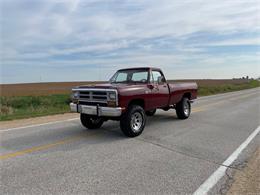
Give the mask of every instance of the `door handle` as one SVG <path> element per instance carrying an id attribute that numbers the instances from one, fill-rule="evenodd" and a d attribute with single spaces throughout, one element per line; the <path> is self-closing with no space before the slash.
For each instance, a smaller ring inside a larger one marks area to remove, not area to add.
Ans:
<path id="1" fill-rule="evenodd" d="M 155 87 L 154 89 L 155 91 L 159 91 L 159 87 Z"/>

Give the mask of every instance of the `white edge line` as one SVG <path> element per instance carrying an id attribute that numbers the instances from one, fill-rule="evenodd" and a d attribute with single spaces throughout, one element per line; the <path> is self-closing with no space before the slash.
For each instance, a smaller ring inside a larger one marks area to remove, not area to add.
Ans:
<path id="1" fill-rule="evenodd" d="M 0 133 L 3 132 L 11 131 L 16 130 L 27 128 L 42 126 L 46 125 L 59 123 L 64 122 L 72 121 L 75 120 L 79 119 L 77 118 L 73 118 L 71 119 L 63 120 L 59 121 L 55 121 L 46 123 L 38 124 L 26 126 L 13 128 L 6 129 L 2 129 L 2 131 L 0 128 Z"/>
<path id="2" fill-rule="evenodd" d="M 206 194 L 210 191 L 212 187 L 214 187 L 217 183 L 225 174 L 225 172 L 228 166 L 229 166 L 236 160 L 239 155 L 248 145 L 260 131 L 260 126 L 258 126 L 257 129 L 255 129 L 253 133 L 251 133 L 249 137 L 230 155 L 215 172 L 194 192 L 193 195 L 202 195 Z"/>

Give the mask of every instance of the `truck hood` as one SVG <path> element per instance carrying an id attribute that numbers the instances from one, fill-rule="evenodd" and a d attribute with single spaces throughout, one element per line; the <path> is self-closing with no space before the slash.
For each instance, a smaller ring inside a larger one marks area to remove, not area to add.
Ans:
<path id="1" fill-rule="evenodd" d="M 84 85 L 76 87 L 76 88 L 80 89 L 91 88 L 106 89 L 118 89 L 131 88 L 135 88 L 139 86 L 143 86 L 145 84 L 140 85 L 136 84 L 125 84 L 121 83 L 117 84 L 105 83 L 101 83 L 103 84 L 96 84 Z"/>
<path id="2" fill-rule="evenodd" d="M 116 87 L 109 83 L 103 83 L 101 84 L 94 84 L 84 85 L 76 87 L 76 88 L 80 89 L 89 88 L 103 88 L 108 89 L 113 88 L 113 89 Z"/>
<path id="3" fill-rule="evenodd" d="M 140 94 L 144 93 L 144 91 L 147 87 L 146 84 L 124 84 L 122 83 L 118 84 L 105 83 L 101 84 L 97 84 L 87 85 L 79 86 L 75 89 L 86 89 L 90 88 L 103 89 L 117 89 L 120 95 Z"/>

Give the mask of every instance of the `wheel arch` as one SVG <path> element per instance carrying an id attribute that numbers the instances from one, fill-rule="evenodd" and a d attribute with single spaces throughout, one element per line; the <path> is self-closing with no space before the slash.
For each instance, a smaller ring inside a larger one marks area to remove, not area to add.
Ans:
<path id="1" fill-rule="evenodd" d="M 133 99 L 128 103 L 128 107 L 132 105 L 138 105 L 141 106 L 145 111 L 145 103 L 144 99 L 140 98 L 135 98 L 137 99 Z"/>
<path id="2" fill-rule="evenodd" d="M 182 98 L 188 98 L 190 101 L 192 94 L 191 96 L 191 92 L 185 92 Z"/>

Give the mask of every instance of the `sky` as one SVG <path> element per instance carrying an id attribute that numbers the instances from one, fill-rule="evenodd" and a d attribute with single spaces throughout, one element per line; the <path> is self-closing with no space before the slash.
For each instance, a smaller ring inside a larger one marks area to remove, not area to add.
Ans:
<path id="1" fill-rule="evenodd" d="M 168 79 L 215 79 L 240 77 L 245 76 L 260 77 L 260 4 L 258 0 L 143 0 L 0 0 L 0 43 L 1 83 L 55 82 L 64 81 L 76 81 L 107 80 L 117 69 L 129 67 L 147 66 L 160 67 Z"/>

